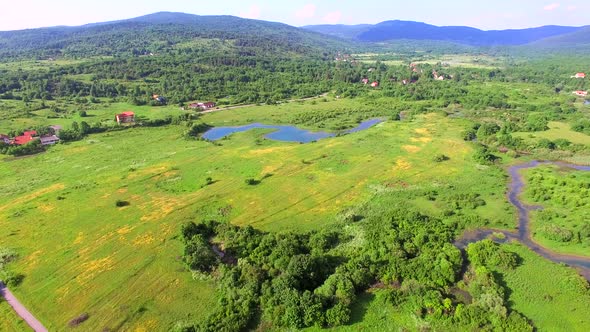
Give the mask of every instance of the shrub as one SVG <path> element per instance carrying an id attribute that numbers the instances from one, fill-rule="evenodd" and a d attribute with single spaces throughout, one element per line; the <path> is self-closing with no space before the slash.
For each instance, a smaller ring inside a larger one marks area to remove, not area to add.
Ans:
<path id="1" fill-rule="evenodd" d="M 446 161 L 450 159 L 449 157 L 443 154 L 439 154 L 434 156 L 433 161 L 437 162 L 441 162 Z"/>
<path id="2" fill-rule="evenodd" d="M 88 313 L 84 313 L 79 316 L 73 319 L 68 323 L 69 327 L 76 327 L 83 323 L 89 319 L 89 315 Z"/>
<path id="3" fill-rule="evenodd" d="M 121 200 L 117 200 L 115 204 L 117 208 L 118 207 L 125 207 L 130 205 L 130 202 Z"/>

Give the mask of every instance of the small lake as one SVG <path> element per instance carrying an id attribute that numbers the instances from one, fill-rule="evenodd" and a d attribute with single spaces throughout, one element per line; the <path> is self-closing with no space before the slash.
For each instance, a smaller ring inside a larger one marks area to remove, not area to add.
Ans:
<path id="1" fill-rule="evenodd" d="M 307 143 L 331 137 L 337 136 L 338 134 L 322 131 L 314 132 L 292 126 L 282 125 L 268 125 L 257 123 L 248 125 L 235 127 L 216 127 L 209 130 L 202 135 L 202 138 L 212 141 L 218 140 L 239 132 L 243 132 L 254 129 L 275 129 L 270 133 L 265 135 L 266 138 L 278 141 L 289 142 Z M 350 134 L 368 129 L 383 121 L 380 119 L 372 119 L 360 123 L 357 127 L 344 131 L 339 134 Z"/>
<path id="2" fill-rule="evenodd" d="M 584 103 L 584 105 L 590 105 L 590 100 L 586 100 Z"/>

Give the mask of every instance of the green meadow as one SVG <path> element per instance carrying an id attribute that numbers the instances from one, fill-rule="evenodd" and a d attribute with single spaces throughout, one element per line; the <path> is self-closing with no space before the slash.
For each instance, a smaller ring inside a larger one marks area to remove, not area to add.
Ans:
<path id="1" fill-rule="evenodd" d="M 0 317 L 3 317 L 0 321 L 0 330 L 3 331 L 11 332 L 32 331 L 25 322 L 20 319 L 15 313 L 10 305 L 2 299 L 0 302 Z"/>
<path id="2" fill-rule="evenodd" d="M 572 130 L 570 125 L 566 123 L 553 121 L 548 124 L 549 130 L 537 132 L 529 133 L 516 133 L 512 135 L 515 137 L 519 137 L 532 142 L 537 142 L 541 139 L 548 139 L 554 141 L 557 139 L 566 139 L 575 144 L 581 144 L 590 145 L 590 136 L 582 133 L 578 132 Z"/>
<path id="3" fill-rule="evenodd" d="M 580 171 L 554 166 L 545 166 L 528 170 L 523 173 L 528 184 L 523 196 L 530 205 L 541 205 L 544 209 L 532 212 L 532 229 L 534 239 L 544 246 L 558 252 L 585 256 L 589 256 L 590 240 L 590 214 L 588 208 L 590 204 L 589 192 L 590 186 L 590 173 L 586 171 Z"/>
<path id="4" fill-rule="evenodd" d="M 90 124 L 99 122 L 110 121 L 115 122 L 115 115 L 122 112 L 129 111 L 135 112 L 137 117 L 143 117 L 151 119 L 161 119 L 167 116 L 178 115 L 189 112 L 181 110 L 178 106 L 153 107 L 151 106 L 137 106 L 122 102 L 109 102 L 105 100 L 99 104 L 91 104 L 78 107 L 74 105 L 66 104 L 62 105 L 55 102 L 46 102 L 46 107 L 38 110 L 27 112 L 28 116 L 18 116 L 11 117 L 7 115 L 6 120 L 0 121 L 0 133 L 4 133 L 14 130 L 21 130 L 29 128 L 41 126 L 60 125 L 65 128 L 69 128 L 74 121 L 78 122 L 85 121 Z M 0 100 L 0 110 L 6 110 L 6 113 L 22 111 L 24 106 L 22 102 L 7 100 Z M 55 105 L 59 108 L 63 108 L 64 112 L 56 112 L 50 108 Z M 86 117 L 81 117 L 78 111 L 82 110 L 86 112 Z"/>
<path id="5" fill-rule="evenodd" d="M 17 159 L 6 157 L 0 160 L 0 197 L 7 203 L 0 205 L 0 242 L 15 247 L 21 258 L 9 267 L 26 278 L 13 291 L 50 330 L 64 330 L 69 321 L 85 313 L 90 315 L 86 326 L 127 330 L 167 330 L 178 322 L 199 320 L 208 314 L 215 300 L 213 281 L 193 280 L 180 259 L 182 244 L 177 238 L 180 225 L 185 221 L 210 219 L 274 231 L 319 229 L 334 222 L 338 216 L 379 192 L 402 192 L 406 189 L 477 192 L 486 203 L 475 211 L 474 225 L 514 228 L 514 212 L 504 198 L 505 183 L 500 168 L 476 165 L 472 160 L 473 147 L 459 135 L 468 122 L 431 114 L 418 116 L 411 122 L 387 121 L 365 131 L 308 144 L 283 143 L 264 139 L 264 129 L 236 134 L 215 144 L 183 138 L 187 127 L 174 125 L 155 128 L 136 128 L 90 136 L 82 141 L 58 145 L 41 154 Z M 347 105 L 348 100 L 255 107 L 205 115 L 202 120 L 210 125 L 242 124 L 254 121 L 269 123 L 287 123 L 318 110 Z M 438 216 L 446 212 L 448 200 L 428 200 L 416 195 L 407 202 Z M 333 127 L 337 118 L 318 122 L 325 127 Z M 433 160 L 438 153 L 449 157 L 443 163 Z M 246 185 L 247 178 L 261 181 L 257 186 Z M 345 117 L 343 123 L 353 121 Z"/>
<path id="6" fill-rule="evenodd" d="M 502 273 L 502 279 L 510 291 L 508 297 L 511 304 L 511 308 L 523 314 L 534 322 L 537 331 L 585 331 L 590 324 L 590 295 L 587 281 L 573 270 L 562 265 L 553 263 L 544 259 L 522 245 L 516 243 L 502 246 L 506 250 L 516 253 L 521 259 L 520 265 L 513 270 Z"/>

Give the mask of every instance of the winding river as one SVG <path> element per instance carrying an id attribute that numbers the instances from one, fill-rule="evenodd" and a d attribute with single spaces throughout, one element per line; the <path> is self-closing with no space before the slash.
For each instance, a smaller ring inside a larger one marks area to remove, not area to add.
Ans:
<path id="1" fill-rule="evenodd" d="M 564 263 L 577 269 L 586 279 L 590 281 L 590 258 L 572 255 L 562 254 L 556 253 L 536 243 L 532 238 L 530 223 L 530 212 L 540 208 L 535 206 L 529 206 L 523 203 L 520 198 L 525 186 L 524 180 L 520 171 L 524 169 L 534 168 L 543 165 L 556 165 L 560 167 L 584 171 L 590 171 L 590 166 L 582 166 L 560 162 L 550 162 L 533 161 L 526 163 L 510 167 L 508 171 L 511 179 L 509 187 L 508 198 L 511 204 L 517 208 L 518 214 L 518 232 L 513 232 L 504 230 L 486 229 L 479 229 L 465 232 L 462 237 L 455 242 L 455 245 L 460 248 L 465 248 L 468 244 L 479 241 L 483 239 L 490 238 L 499 243 L 503 243 L 512 240 L 516 240 L 525 245 L 538 254 L 556 263 Z M 494 234 L 501 234 L 505 237 L 501 239 L 494 236 Z"/>

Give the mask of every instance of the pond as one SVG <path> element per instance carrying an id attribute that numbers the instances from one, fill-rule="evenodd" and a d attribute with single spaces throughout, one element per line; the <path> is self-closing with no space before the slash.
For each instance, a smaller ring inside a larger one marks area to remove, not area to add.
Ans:
<path id="1" fill-rule="evenodd" d="M 491 237 L 494 241 L 502 243 L 512 239 L 520 242 L 525 245 L 538 254 L 554 262 L 567 264 L 577 269 L 580 274 L 590 281 L 590 258 L 556 253 L 540 245 L 533 240 L 530 227 L 530 212 L 542 208 L 537 206 L 530 206 L 523 203 L 520 197 L 524 190 L 525 186 L 523 177 L 519 172 L 524 169 L 534 168 L 543 165 L 556 165 L 561 167 L 584 171 L 590 171 L 590 167 L 560 162 L 552 162 L 533 161 L 526 163 L 510 167 L 508 171 L 511 179 L 509 186 L 508 199 L 513 206 L 515 206 L 518 212 L 518 232 L 513 232 L 502 230 L 480 229 L 466 232 L 462 237 L 455 242 L 455 245 L 460 248 L 464 248 L 470 243 L 476 242 Z M 503 234 L 503 239 L 493 237 L 496 234 Z"/>
<path id="2" fill-rule="evenodd" d="M 590 100 L 586 100 L 584 103 L 584 105 L 590 105 Z"/>
<path id="3" fill-rule="evenodd" d="M 273 129 L 275 130 L 265 136 L 266 138 L 278 141 L 289 142 L 307 143 L 326 138 L 337 136 L 339 134 L 322 131 L 314 132 L 292 126 L 284 125 L 268 125 L 257 123 L 248 125 L 233 127 L 216 127 L 209 130 L 202 135 L 202 138 L 212 141 L 218 140 L 239 132 L 243 132 L 254 129 Z M 371 119 L 361 123 L 355 128 L 341 132 L 340 134 L 348 134 L 368 129 L 383 121 L 380 119 Z"/>

